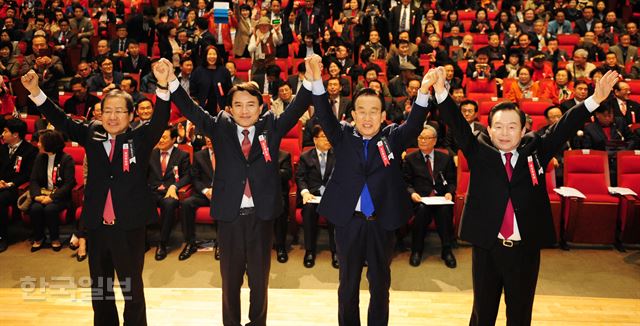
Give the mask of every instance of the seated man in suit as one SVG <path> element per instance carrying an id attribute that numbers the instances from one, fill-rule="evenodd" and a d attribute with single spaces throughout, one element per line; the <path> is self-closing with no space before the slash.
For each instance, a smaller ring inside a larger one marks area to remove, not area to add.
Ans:
<path id="1" fill-rule="evenodd" d="M 471 128 L 472 132 L 475 134 L 481 133 L 486 131 L 486 127 L 478 121 L 478 104 L 473 100 L 463 100 L 459 106 L 461 112 L 465 119 L 468 123 Z M 444 142 L 445 146 L 448 150 L 450 154 L 454 157 L 454 161 L 457 167 L 458 158 L 457 158 L 459 147 L 454 136 L 453 131 L 449 128 L 447 128 L 446 138 Z"/>
<path id="2" fill-rule="evenodd" d="M 405 62 L 400 64 L 400 74 L 392 78 L 389 82 L 388 87 L 392 97 L 404 97 L 408 96 L 407 87 L 410 80 L 414 78 L 416 70 L 416 66 L 409 62 Z"/>
<path id="3" fill-rule="evenodd" d="M 326 85 L 327 91 L 331 105 L 332 111 L 338 120 L 345 120 L 350 117 L 348 110 L 350 106 L 351 102 L 348 98 L 341 95 L 342 90 L 342 86 L 340 82 L 340 79 L 336 77 L 332 77 L 327 80 Z"/>
<path id="4" fill-rule="evenodd" d="M 218 244 L 220 252 L 220 267 L 222 278 L 222 317 L 224 325 L 239 325 L 241 318 L 240 290 L 246 273 L 251 291 L 249 313 L 251 324 L 266 325 L 267 297 L 274 221 L 283 211 L 280 191 L 273 191 L 279 188 L 280 178 L 275 156 L 279 149 L 281 140 L 296 124 L 309 105 L 311 98 L 311 85 L 306 81 L 289 107 L 278 118 L 270 111 L 262 112 L 262 93 L 252 82 L 233 86 L 227 96 L 227 108 L 212 116 L 194 102 L 180 85 L 173 71 L 171 62 L 161 58 L 158 62 L 169 72 L 155 74 L 159 90 L 157 95 L 160 99 L 173 101 L 185 117 L 192 121 L 196 128 L 212 139 L 217 156 L 226 158 L 217 162 L 212 199 L 211 214 L 218 222 Z M 320 71 L 321 57 L 315 56 L 306 60 Z M 321 83 L 321 77 L 319 73 L 314 79 Z"/>
<path id="5" fill-rule="evenodd" d="M 153 115 L 154 111 L 154 106 L 152 101 L 148 99 L 144 99 L 135 105 L 135 113 L 138 119 L 131 122 L 131 127 L 134 129 L 150 121 Z"/>
<path id="6" fill-rule="evenodd" d="M 295 96 L 292 92 L 290 84 L 282 82 L 277 86 L 278 92 L 278 96 L 275 100 L 271 102 L 271 106 L 270 108 L 277 116 L 281 115 L 284 111 L 289 105 L 294 100 Z M 307 112 L 300 119 L 300 121 L 303 125 L 309 120 L 310 116 Z"/>
<path id="7" fill-rule="evenodd" d="M 427 227 L 431 224 L 431 220 L 435 218 L 436 227 L 442 244 L 441 257 L 447 267 L 456 268 L 456 259 L 452 252 L 453 233 L 453 205 L 427 205 L 421 202 L 421 197 L 442 196 L 447 200 L 452 200 L 456 187 L 456 169 L 452 157 L 434 149 L 437 139 L 437 131 L 430 125 L 426 124 L 418 139 L 419 150 L 407 155 L 403 166 L 405 180 L 408 185 L 407 190 L 414 204 L 414 212 L 415 216 L 412 233 L 412 240 L 410 264 L 416 268 L 421 263 L 425 237 Z"/>
<path id="8" fill-rule="evenodd" d="M 526 133 L 524 112 L 514 103 L 506 102 L 496 105 L 489 114 L 488 134 L 474 135 L 441 83 L 434 86 L 436 99 L 442 119 L 451 129 L 467 160 L 471 174 L 459 238 L 472 244 L 472 272 L 474 295 L 473 311 L 470 320 L 470 325 L 495 325 L 500 299 L 504 289 L 508 325 L 530 325 L 540 262 L 540 248 L 551 246 L 556 240 L 544 173 L 544 169 L 557 151 L 583 124 L 608 96 L 619 75 L 614 72 L 608 72 L 598 81 L 594 94 L 581 104 L 566 112 L 561 119 L 544 134 Z"/>
<path id="9" fill-rule="evenodd" d="M 181 201 L 180 206 L 180 214 L 182 222 L 182 227 L 185 239 L 185 246 L 179 256 L 179 260 L 186 260 L 197 251 L 195 232 L 195 216 L 198 208 L 210 205 L 213 189 L 213 178 L 215 171 L 215 155 L 210 137 L 205 137 L 206 141 L 206 147 L 194 154 L 193 162 L 190 173 L 193 187 L 191 196 Z M 215 259 L 219 260 L 219 252 L 216 245 Z"/>
<path id="10" fill-rule="evenodd" d="M 393 56 L 387 60 L 387 74 L 388 78 L 392 78 L 400 74 L 401 70 L 401 64 L 407 62 L 411 63 L 415 67 L 420 67 L 419 61 L 416 57 L 409 55 L 409 51 L 410 41 L 402 39 L 398 41 L 398 54 Z"/>
<path id="11" fill-rule="evenodd" d="M 64 104 L 64 111 L 69 114 L 77 116 L 86 117 L 90 110 L 95 104 L 100 102 L 99 98 L 88 92 L 86 81 L 82 78 L 74 77 L 70 83 L 72 93 L 73 91 L 73 96 L 67 100 Z"/>
<path id="12" fill-rule="evenodd" d="M 119 61 L 118 69 L 124 73 L 139 73 L 141 78 L 146 75 L 151 71 L 151 62 L 149 58 L 143 54 L 140 53 L 139 47 L 139 43 L 134 40 L 129 40 L 127 47 L 127 51 L 126 55 L 121 57 L 118 61 Z"/>
<path id="13" fill-rule="evenodd" d="M 123 58 L 127 57 L 127 52 L 128 46 L 133 40 L 128 38 L 127 26 L 124 24 L 116 24 L 116 38 L 111 40 L 109 45 L 112 56 L 118 58 Z"/>
<path id="14" fill-rule="evenodd" d="M 383 128 L 385 101 L 379 92 L 369 88 L 362 89 L 354 98 L 353 125 L 338 120 L 331 112 L 328 97 L 321 83 L 315 81 L 313 86 L 315 113 L 335 153 L 336 161 L 333 173 L 319 206 L 318 212 L 336 226 L 335 233 L 340 269 L 338 296 L 339 316 L 339 325 L 360 325 L 359 303 L 360 278 L 364 262 L 368 264 L 367 275 L 371 297 L 368 312 L 368 325 L 387 325 L 389 316 L 389 289 L 391 282 L 390 267 L 395 239 L 395 230 L 407 223 L 412 205 L 406 193 L 406 184 L 402 177 L 401 156 L 407 144 L 418 136 L 426 119 L 430 87 L 435 81 L 436 72 L 430 71 L 424 78 L 415 103 L 406 122 L 401 125 L 391 124 Z M 312 75 L 320 77 L 321 73 L 319 67 L 312 67 Z"/>
<path id="15" fill-rule="evenodd" d="M 142 93 L 138 91 L 138 83 L 133 77 L 129 76 L 125 76 L 122 80 L 120 84 L 120 89 L 126 92 L 131 95 L 132 99 L 134 100 L 134 104 L 136 104 L 141 101 L 147 99 Z"/>
<path id="16" fill-rule="evenodd" d="M 305 252 L 303 263 L 305 267 L 310 268 L 315 265 L 319 215 L 317 211 L 318 204 L 309 202 L 323 195 L 326 185 L 331 176 L 335 160 L 334 154 L 328 141 L 322 129 L 319 125 L 315 125 L 312 129 L 313 140 L 316 147 L 301 154 L 299 163 L 296 172 L 296 182 L 299 195 L 302 199 L 302 214 L 304 232 Z M 334 227 L 332 223 L 327 222 L 329 237 L 329 244 L 332 256 L 332 267 L 338 268 L 339 264 L 336 252 L 336 246 L 334 236 Z"/>
<path id="17" fill-rule="evenodd" d="M 8 244 L 8 227 L 9 221 L 8 208 L 15 205 L 18 198 L 18 187 L 25 183 L 29 180 L 36 155 L 38 154 L 38 150 L 30 143 L 24 140 L 27 130 L 27 124 L 22 120 L 15 118 L 7 120 L 3 128 L 2 135 L 3 144 L 0 147 L 0 252 L 6 251 Z"/>
<path id="18" fill-rule="evenodd" d="M 582 80 L 578 80 L 574 84 L 573 98 L 564 101 L 560 104 L 560 108 L 563 113 L 567 111 L 574 106 L 582 103 L 588 97 L 589 93 L 589 87 L 586 81 Z"/>
<path id="19" fill-rule="evenodd" d="M 624 81 L 620 81 L 613 87 L 614 94 L 607 101 L 607 106 L 611 107 L 614 116 L 623 118 L 626 124 L 640 123 L 640 104 L 628 98 L 631 93 L 631 89 L 629 84 Z"/>
<path id="20" fill-rule="evenodd" d="M 165 130 L 156 147 L 151 154 L 148 181 L 150 187 L 154 192 L 160 208 L 161 230 L 161 238 L 155 254 L 155 260 L 163 260 L 167 254 L 167 246 L 175 217 L 179 205 L 178 190 L 190 183 L 190 165 L 189 154 L 175 147 L 174 146 L 178 133 L 175 127 L 168 126 Z"/>

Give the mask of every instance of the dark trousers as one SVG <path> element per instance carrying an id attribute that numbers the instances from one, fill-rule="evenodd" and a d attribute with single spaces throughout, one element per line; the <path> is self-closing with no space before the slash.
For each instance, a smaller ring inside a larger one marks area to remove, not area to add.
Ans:
<path id="1" fill-rule="evenodd" d="M 277 248 L 281 248 L 286 247 L 286 242 L 287 234 L 289 223 L 289 212 L 288 191 L 283 194 L 283 212 L 275 219 L 274 224 L 274 236 L 275 234 L 274 243 Z"/>
<path id="2" fill-rule="evenodd" d="M 319 227 L 318 225 L 319 215 L 316 210 L 317 210 L 318 204 L 312 204 L 308 203 L 303 205 L 301 213 L 303 221 L 304 237 L 305 250 L 316 252 L 318 231 Z M 331 223 L 327 222 L 327 226 L 329 235 L 329 244 L 331 252 L 336 252 L 335 233 L 335 226 Z"/>
<path id="3" fill-rule="evenodd" d="M 472 254 L 472 273 L 474 296 L 473 310 L 470 321 L 471 326 L 495 325 L 501 295 L 504 288 L 505 296 L 507 326 L 522 326 L 531 324 L 532 310 L 540 262 L 540 250 L 522 246 L 506 247 L 500 244 L 496 244 L 490 249 L 484 249 L 473 245 Z"/>
<path id="4" fill-rule="evenodd" d="M 158 194 L 158 206 L 160 209 L 161 231 L 161 236 L 160 243 L 166 244 L 169 240 L 175 218 L 176 211 L 179 206 L 179 201 L 175 199 L 170 197 L 164 198 L 164 195 Z"/>
<path id="5" fill-rule="evenodd" d="M 44 205 L 34 201 L 29 210 L 29 215 L 34 228 L 34 240 L 39 241 L 45 238 L 45 226 L 48 228 L 51 241 L 59 240 L 59 213 L 68 206 L 64 203 L 58 202 L 54 202 Z"/>
<path id="6" fill-rule="evenodd" d="M 7 240 L 8 234 L 8 229 L 9 219 L 8 208 L 11 206 L 16 204 L 18 197 L 18 193 L 13 186 L 12 189 L 4 189 L 0 190 L 0 240 Z"/>
<path id="7" fill-rule="evenodd" d="M 182 230 L 184 235 L 184 239 L 186 243 L 192 243 L 196 241 L 195 234 L 195 217 L 197 209 L 201 207 L 209 206 L 212 202 L 203 195 L 199 193 L 193 193 L 191 196 L 182 201 L 180 206 L 181 212 Z"/>
<path id="8" fill-rule="evenodd" d="M 94 313 L 94 325 L 108 326 L 119 325 L 119 320 L 113 287 L 115 272 L 125 300 L 124 314 L 124 325 L 147 325 L 142 273 L 144 264 L 145 242 L 145 226 L 129 231 L 120 229 L 117 225 L 112 226 L 102 225 L 96 229 L 88 231 L 88 237 L 87 241 L 88 249 L 90 274 L 92 282 L 92 302 Z"/>
<path id="9" fill-rule="evenodd" d="M 367 277 L 369 284 L 370 300 L 368 310 L 368 317 L 367 326 L 388 325 L 389 311 L 389 291 L 391 280 L 391 272 L 390 268 L 395 240 L 394 231 L 385 231 L 377 221 L 367 221 L 360 217 L 354 216 L 346 226 L 336 226 L 335 231 L 338 257 L 340 266 L 339 273 L 339 287 L 338 291 L 339 309 L 339 325 L 348 326 L 360 326 L 359 303 L 359 293 L 361 274 L 365 260 L 368 264 Z"/>
<path id="10" fill-rule="evenodd" d="M 249 325 L 254 326 L 266 325 L 268 297 L 268 286 L 273 236 L 273 220 L 265 221 L 256 217 L 254 213 L 246 215 L 241 215 L 231 222 L 218 221 L 218 241 L 220 256 L 220 266 L 222 281 L 223 320 L 224 326 L 240 326 L 241 316 L 240 292 L 245 272 L 247 274 L 250 290 Z"/>
<path id="11" fill-rule="evenodd" d="M 428 206 L 420 203 L 416 205 L 414 210 L 415 214 L 414 222 L 412 232 L 412 251 L 422 252 L 424 248 L 424 241 L 427 229 L 433 219 L 435 219 L 436 228 L 441 241 L 443 251 L 451 248 L 453 225 L 453 209 L 452 205 L 440 205 Z"/>

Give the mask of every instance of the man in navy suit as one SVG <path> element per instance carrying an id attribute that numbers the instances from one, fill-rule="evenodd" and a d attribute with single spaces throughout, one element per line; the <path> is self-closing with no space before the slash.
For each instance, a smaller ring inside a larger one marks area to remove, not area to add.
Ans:
<path id="1" fill-rule="evenodd" d="M 283 209 L 278 159 L 280 141 L 297 122 L 311 102 L 311 86 L 307 80 L 294 100 L 280 116 L 276 116 L 269 110 L 262 111 L 262 93 L 253 83 L 238 84 L 230 89 L 227 98 L 227 108 L 212 116 L 195 103 L 181 86 L 174 73 L 156 74 L 160 90 L 157 95 L 164 100 L 170 99 L 194 125 L 212 140 L 218 158 L 225 158 L 217 160 L 212 197 L 211 214 L 218 222 L 218 240 L 222 281 L 223 325 L 239 325 L 241 318 L 240 291 L 245 273 L 247 274 L 251 291 L 249 313 L 250 325 L 266 325 L 267 309 L 267 298 L 274 219 L 280 215 Z M 319 68 L 321 59 L 318 55 L 306 60 Z M 162 58 L 159 63 L 173 71 L 171 62 Z M 321 78 L 319 74 L 316 79 L 321 83 Z"/>
<path id="2" fill-rule="evenodd" d="M 178 190 L 190 183 L 190 161 L 189 154 L 179 149 L 174 147 L 178 134 L 176 127 L 167 126 L 157 146 L 152 152 L 150 160 L 150 169 L 148 179 L 149 186 L 156 196 L 158 205 L 160 209 L 161 229 L 161 237 L 155 253 L 155 259 L 159 261 L 165 259 L 167 255 L 167 244 L 169 240 L 175 217 L 179 205 Z"/>
<path id="3" fill-rule="evenodd" d="M 608 71 L 598 83 L 593 95 L 567 112 L 543 134 L 527 133 L 525 126 L 525 115 L 515 103 L 505 102 L 497 105 L 490 111 L 488 132 L 475 135 L 442 84 L 436 83 L 434 88 L 441 118 L 453 131 L 454 136 L 466 158 L 471 172 L 468 192 L 462 218 L 460 235 L 461 239 L 472 244 L 472 270 L 474 301 L 470 325 L 495 325 L 500 300 L 503 290 L 505 294 L 507 325 L 530 325 L 540 261 L 540 249 L 554 244 L 556 240 L 544 172 L 545 168 L 554 155 L 579 128 L 608 96 L 620 75 L 614 71 Z"/>
<path id="4" fill-rule="evenodd" d="M 337 120 L 331 109 L 327 94 L 321 82 L 313 82 L 313 102 L 318 119 L 335 153 L 336 161 L 331 179 L 328 183 L 317 212 L 336 226 L 335 234 L 340 268 L 340 283 L 338 291 L 340 325 L 360 325 L 359 306 L 359 291 L 361 274 L 364 263 L 368 264 L 367 276 L 371 295 L 368 312 L 368 325 L 387 325 L 389 314 L 389 289 L 391 281 L 390 265 L 395 241 L 394 231 L 405 224 L 411 214 L 411 203 L 406 193 L 406 184 L 403 178 L 401 156 L 408 143 L 416 139 L 426 118 L 429 97 L 428 90 L 435 81 L 435 71 L 430 71 L 423 80 L 422 85 L 407 121 L 401 125 L 394 124 L 381 128 L 385 116 L 384 99 L 380 93 L 370 88 L 364 88 L 354 97 L 353 126 L 346 122 Z M 321 75 L 319 68 L 313 67 L 312 75 L 318 80 Z"/>
<path id="5" fill-rule="evenodd" d="M 85 124 L 73 120 L 42 92 L 38 84 L 38 75 L 30 70 L 22 79 L 23 86 L 31 93 L 30 98 L 41 112 L 57 129 L 68 134 L 70 139 L 77 142 L 86 149 L 88 172 L 81 219 L 88 230 L 88 244 L 89 266 L 92 284 L 92 302 L 94 313 L 94 325 L 119 325 L 119 320 L 113 289 L 116 271 L 125 298 L 124 323 L 128 325 L 146 325 L 146 310 L 142 277 L 144 262 L 146 225 L 157 217 L 156 202 L 147 184 L 149 160 L 153 148 L 160 138 L 169 119 L 170 103 L 159 98 L 153 117 L 149 122 L 135 129 L 130 128 L 130 123 L 133 119 L 133 101 L 125 91 L 113 90 L 106 94 L 101 103 L 102 115 L 100 120 Z M 158 73 L 165 73 L 173 67 L 155 67 Z"/>

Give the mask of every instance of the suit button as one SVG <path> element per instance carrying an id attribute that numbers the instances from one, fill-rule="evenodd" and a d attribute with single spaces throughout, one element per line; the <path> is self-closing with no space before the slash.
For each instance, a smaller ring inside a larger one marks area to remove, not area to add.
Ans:
<path id="1" fill-rule="evenodd" d="M 114 176 L 112 175 L 111 174 L 109 178 L 112 180 L 114 179 Z"/>
<path id="2" fill-rule="evenodd" d="M 244 179 L 242 182 L 243 186 L 244 185 L 246 181 Z"/>
<path id="3" fill-rule="evenodd" d="M 246 167 L 249 168 L 250 166 L 250 164 L 246 164 Z"/>

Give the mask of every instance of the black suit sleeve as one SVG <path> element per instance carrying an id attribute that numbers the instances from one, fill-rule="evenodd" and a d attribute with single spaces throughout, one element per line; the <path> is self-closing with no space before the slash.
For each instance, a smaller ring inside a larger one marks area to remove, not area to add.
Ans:
<path id="1" fill-rule="evenodd" d="M 576 106 L 575 106 L 564 114 L 558 122 L 550 126 L 545 134 L 541 136 L 542 140 L 542 151 L 543 159 L 540 163 L 545 167 L 555 153 L 559 151 L 567 140 L 572 136 L 576 134 L 577 130 L 580 129 L 591 114 L 587 109 L 584 102 Z"/>
<path id="2" fill-rule="evenodd" d="M 446 192 L 451 194 L 452 196 L 455 195 L 456 188 L 457 186 L 456 181 L 457 183 L 457 174 L 453 159 L 450 155 L 447 159 L 447 162 L 446 167 L 444 172 L 444 176 L 447 183 L 446 188 Z"/>
<path id="3" fill-rule="evenodd" d="M 410 195 L 417 192 L 414 188 L 413 183 L 414 177 L 414 173 L 412 165 L 409 161 L 413 159 L 413 156 L 407 156 L 404 162 L 403 163 L 403 173 L 405 181 L 407 185 L 407 191 L 409 195 Z"/>
<path id="4" fill-rule="evenodd" d="M 302 155 L 301 155 L 299 163 L 296 170 L 296 181 L 298 193 L 301 191 L 305 189 L 309 189 L 306 178 L 307 178 L 307 173 L 308 166 L 307 157 L 310 152 L 306 152 Z"/>
<path id="5" fill-rule="evenodd" d="M 62 111 L 59 106 L 49 99 L 48 99 L 40 106 L 38 106 L 39 111 L 47 118 L 56 129 L 69 135 L 70 139 L 78 143 L 82 146 L 85 146 L 86 137 L 89 129 L 87 125 L 73 120 Z"/>
<path id="6" fill-rule="evenodd" d="M 440 116 L 447 126 L 451 129 L 454 138 L 459 147 L 463 151 L 466 156 L 470 156 L 477 148 L 477 140 L 473 133 L 469 124 L 465 119 L 461 112 L 449 95 L 444 101 L 438 105 Z"/>
<path id="7" fill-rule="evenodd" d="M 217 116 L 212 116 L 200 106 L 194 102 L 194 101 L 186 92 L 182 87 L 178 87 L 176 91 L 171 94 L 171 101 L 173 101 L 187 119 L 194 123 L 197 129 L 201 130 L 208 136 L 213 138 L 213 133 L 216 127 L 219 115 Z M 158 101 L 162 101 L 159 98 Z"/>
<path id="8" fill-rule="evenodd" d="M 56 183 L 56 189 L 51 195 L 51 199 L 56 200 L 63 200 L 71 198 L 71 192 L 76 183 L 75 176 L 75 167 L 73 159 L 67 154 L 63 154 L 62 158 L 60 162 L 59 173 L 62 179 L 61 183 Z"/>
<path id="9" fill-rule="evenodd" d="M 276 117 L 276 129 L 280 134 L 280 136 L 284 136 L 290 129 L 294 127 L 302 115 L 306 112 L 308 108 L 311 103 L 311 92 L 303 86 L 300 89 L 294 99 L 284 111 L 280 116 Z"/>
<path id="10" fill-rule="evenodd" d="M 201 194 L 204 189 L 211 187 L 211 184 L 206 184 L 204 180 L 205 177 L 204 164 L 207 164 L 206 160 L 203 155 L 197 155 L 194 159 L 194 163 L 191 168 L 191 180 L 196 192 Z M 208 148 L 206 151 L 208 152 Z"/>
<path id="11" fill-rule="evenodd" d="M 187 185 L 191 183 L 191 174 L 189 173 L 191 164 L 190 163 L 189 154 L 184 152 L 180 152 L 181 156 L 178 165 L 179 177 L 180 175 L 179 181 L 174 185 L 177 187 L 176 191 Z"/>

